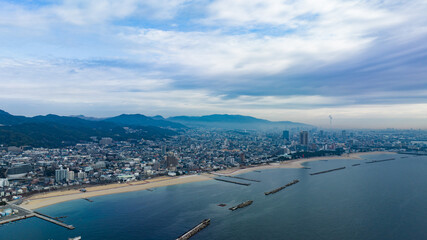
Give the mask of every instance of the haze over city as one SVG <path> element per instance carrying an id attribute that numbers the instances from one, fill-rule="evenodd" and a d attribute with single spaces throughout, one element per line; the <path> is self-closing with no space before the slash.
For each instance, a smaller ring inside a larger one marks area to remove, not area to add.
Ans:
<path id="1" fill-rule="evenodd" d="M 333 128 L 427 128 L 426 40 L 427 2 L 422 0 L 406 1 L 350 1 L 328 0 L 281 1 L 177 0 L 137 1 L 133 0 L 119 1 L 25 1 L 0 1 L 0 109 L 15 115 L 32 116 L 42 114 L 76 115 L 81 114 L 97 117 L 113 116 L 123 113 L 139 113 L 151 116 L 203 115 L 220 113 L 248 115 L 269 120 L 286 120 L 306 123 L 322 127 L 331 127 L 329 115 L 333 116 Z"/>

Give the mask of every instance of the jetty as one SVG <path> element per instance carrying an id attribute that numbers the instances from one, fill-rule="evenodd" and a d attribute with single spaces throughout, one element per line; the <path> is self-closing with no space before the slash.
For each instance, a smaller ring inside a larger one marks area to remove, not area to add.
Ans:
<path id="1" fill-rule="evenodd" d="M 82 198 L 85 200 L 89 202 L 93 202 L 94 201 L 88 198 Z"/>
<path id="2" fill-rule="evenodd" d="M 240 185 L 248 186 L 251 184 L 249 183 L 245 183 L 232 181 L 218 178 L 214 178 L 215 180 L 220 181 L 231 183 L 237 184 Z"/>
<path id="3" fill-rule="evenodd" d="M 17 212 L 17 214 L 0 218 L 3 220 L 0 220 L 0 225 L 21 220 L 28 219 L 26 218 L 36 217 L 49 222 L 53 223 L 57 225 L 68 229 L 71 230 L 75 229 L 75 227 L 71 225 L 66 224 L 63 222 L 57 219 L 51 217 L 42 213 L 26 209 L 22 207 L 12 204 L 8 204 L 7 207 L 12 209 L 13 211 Z"/>
<path id="4" fill-rule="evenodd" d="M 238 179 L 243 180 L 255 182 L 262 182 L 259 180 L 257 180 L 240 177 L 234 176 L 225 175 L 221 175 L 225 177 Z"/>
<path id="5" fill-rule="evenodd" d="M 331 172 L 341 170 L 347 168 L 345 167 L 339 167 L 341 168 L 337 168 L 323 171 L 312 173 L 309 175 L 315 175 Z"/>
<path id="6" fill-rule="evenodd" d="M 37 212 L 34 211 L 34 216 L 46 221 L 53 223 L 60 226 L 68 229 L 71 230 L 75 229 L 76 228 L 72 225 L 69 225 L 64 223 L 61 221 L 56 220 L 53 218 L 44 214 Z"/>
<path id="7" fill-rule="evenodd" d="M 382 162 L 395 160 L 395 158 L 390 158 L 388 159 L 378 160 L 374 160 L 366 162 L 367 164 L 374 163 Z"/>
<path id="8" fill-rule="evenodd" d="M 354 164 L 351 166 L 358 166 L 362 164 L 360 164 Z"/>
<path id="9" fill-rule="evenodd" d="M 210 219 L 205 219 L 200 223 L 176 239 L 177 240 L 186 240 L 190 238 L 203 229 L 207 227 L 210 223 Z"/>
<path id="10" fill-rule="evenodd" d="M 275 189 L 271 191 L 263 193 L 266 195 L 268 195 L 276 193 L 286 188 L 299 182 L 299 180 L 293 180 L 293 181 L 281 187 Z"/>
<path id="11" fill-rule="evenodd" d="M 229 210 L 234 211 L 240 208 L 243 208 L 248 206 L 252 204 L 254 202 L 251 200 L 247 200 L 249 201 L 246 201 L 235 206 L 229 208 Z"/>

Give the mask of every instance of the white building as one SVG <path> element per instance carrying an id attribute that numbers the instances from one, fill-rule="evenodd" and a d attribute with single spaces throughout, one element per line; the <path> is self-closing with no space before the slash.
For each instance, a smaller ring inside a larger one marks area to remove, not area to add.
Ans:
<path id="1" fill-rule="evenodd" d="M 8 187 L 9 186 L 9 182 L 7 178 L 3 178 L 1 179 L 0 180 L 0 187 Z"/>
<path id="2" fill-rule="evenodd" d="M 74 171 L 68 171 L 68 180 L 70 181 L 74 181 L 75 179 L 75 175 Z"/>
<path id="3" fill-rule="evenodd" d="M 66 181 L 68 177 L 68 170 L 66 169 L 62 169 L 62 167 L 59 169 L 55 170 L 55 181 L 58 182 Z"/>

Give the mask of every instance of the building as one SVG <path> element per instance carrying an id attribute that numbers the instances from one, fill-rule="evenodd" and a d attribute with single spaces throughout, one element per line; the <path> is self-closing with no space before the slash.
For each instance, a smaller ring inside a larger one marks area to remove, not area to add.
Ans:
<path id="1" fill-rule="evenodd" d="M 78 179 L 83 179 L 87 178 L 87 173 L 86 172 L 82 172 L 82 170 L 80 170 L 77 175 Z"/>
<path id="2" fill-rule="evenodd" d="M 113 139 L 108 137 L 104 138 L 102 138 L 99 142 L 100 144 L 105 145 L 109 145 L 113 143 Z"/>
<path id="3" fill-rule="evenodd" d="M 306 131 L 301 131 L 300 134 L 300 144 L 306 146 L 308 145 L 308 132 Z"/>
<path id="4" fill-rule="evenodd" d="M 283 133 L 283 139 L 287 141 L 291 140 L 290 139 L 290 134 L 288 130 L 284 130 Z"/>
<path id="5" fill-rule="evenodd" d="M 245 162 L 245 153 L 241 152 L 240 155 L 240 162 L 243 163 Z"/>
<path id="6" fill-rule="evenodd" d="M 67 175 L 68 174 L 67 180 L 68 179 L 70 181 L 74 181 L 75 179 L 75 175 L 74 171 L 68 171 Z"/>
<path id="7" fill-rule="evenodd" d="M 17 163 L 19 164 L 15 164 L 7 170 L 6 174 L 8 179 L 17 179 L 25 177 L 27 174 L 28 173 L 32 171 L 32 167 L 31 164 L 25 164 Z"/>
<path id="8" fill-rule="evenodd" d="M 97 169 L 105 169 L 106 167 L 106 163 L 103 161 L 98 161 L 97 163 L 96 161 L 94 168 Z"/>
<path id="9" fill-rule="evenodd" d="M 7 178 L 3 178 L 1 179 L 0 180 L 0 187 L 8 187 L 9 186 L 9 182 Z"/>
<path id="10" fill-rule="evenodd" d="M 68 170 L 66 169 L 62 169 L 62 167 L 59 169 L 55 170 L 55 181 L 58 182 L 62 182 L 67 180 L 68 178 Z"/>
<path id="11" fill-rule="evenodd" d="M 171 154 L 167 156 L 166 161 L 166 166 L 169 170 L 174 171 L 176 171 L 176 167 L 178 164 L 178 159 L 173 155 Z"/>

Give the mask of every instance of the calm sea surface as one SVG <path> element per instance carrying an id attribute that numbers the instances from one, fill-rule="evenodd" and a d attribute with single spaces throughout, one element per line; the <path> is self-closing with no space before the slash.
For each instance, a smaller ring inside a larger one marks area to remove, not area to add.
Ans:
<path id="1" fill-rule="evenodd" d="M 70 237 L 81 236 L 83 240 L 116 239 L 174 239 L 206 218 L 211 218 L 211 224 L 191 239 L 329 239 L 361 239 L 365 240 L 420 239 L 427 239 L 427 156 L 400 158 L 405 155 L 371 155 L 363 157 L 367 160 L 335 160 L 311 162 L 304 165 L 312 169 L 274 169 L 248 173 L 239 176 L 259 180 L 260 184 L 252 181 L 249 187 L 216 181 L 209 181 L 157 188 L 153 192 L 143 191 L 96 197 L 92 203 L 82 200 L 76 200 L 39 209 L 40 212 L 53 216 L 67 216 L 64 221 L 75 226 L 76 230 L 68 230 L 42 220 L 34 218 L 6 225 L 0 227 L 0 239 L 15 240 L 57 239 L 65 240 Z M 264 196 L 265 192 L 286 184 L 294 179 L 300 179 L 299 183 L 272 195 Z M 232 212 L 227 208 L 247 200 L 255 201 L 251 206 Z M 344 166 L 348 168 L 343 170 L 312 176 L 308 173 Z M 369 164 L 365 163 L 369 160 L 381 159 L 396 158 L 396 160 Z M 218 203 L 225 203 L 228 207 L 218 207 Z M 359 162 L 361 166 L 351 166 Z"/>

